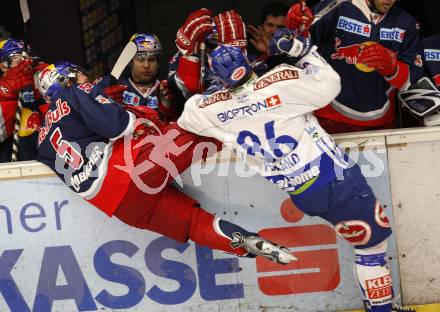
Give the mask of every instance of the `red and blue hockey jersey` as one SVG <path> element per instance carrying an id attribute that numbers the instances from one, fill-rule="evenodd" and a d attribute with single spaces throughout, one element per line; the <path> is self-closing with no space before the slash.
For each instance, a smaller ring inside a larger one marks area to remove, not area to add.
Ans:
<path id="1" fill-rule="evenodd" d="M 72 190 L 109 215 L 112 215 L 126 193 L 130 180 L 128 173 L 115 167 L 125 165 L 124 152 L 124 136 L 131 135 L 134 126 L 135 116 L 105 96 L 101 88 L 89 83 L 85 83 L 67 88 L 51 101 L 42 126 L 39 131 L 39 160 L 51 168 Z M 136 159 L 136 151 L 130 149 L 130 156 Z"/>
<path id="2" fill-rule="evenodd" d="M 440 87 L 440 35 L 435 35 L 430 37 L 426 38 L 421 41 L 421 45 L 423 49 L 424 67 L 426 75 L 433 79 L 437 87 Z"/>
<path id="3" fill-rule="evenodd" d="M 338 97 L 327 106 L 315 112 L 316 116 L 350 124 L 365 126 L 379 126 L 392 123 L 395 117 L 394 108 L 394 100 L 396 89 L 406 89 L 410 83 L 415 82 L 422 76 L 421 66 L 422 62 L 417 53 L 418 35 L 418 24 L 414 18 L 398 7 L 393 6 L 387 14 L 379 15 L 371 12 L 367 4 L 367 0 L 354 0 L 341 4 L 338 8 L 326 15 L 312 27 L 312 38 L 320 53 L 340 75 L 342 84 L 342 90 Z M 367 46 L 376 42 L 397 53 L 398 69 L 394 76 L 385 78 L 373 69 L 362 64 L 357 64 L 357 56 L 362 46 Z M 315 13 L 328 4 L 331 0 L 323 0 L 313 8 Z"/>

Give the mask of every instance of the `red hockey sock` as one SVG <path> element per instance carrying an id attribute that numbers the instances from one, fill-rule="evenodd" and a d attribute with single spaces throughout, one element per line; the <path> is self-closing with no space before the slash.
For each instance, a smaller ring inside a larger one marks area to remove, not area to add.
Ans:
<path id="1" fill-rule="evenodd" d="M 192 214 L 192 218 L 189 233 L 189 238 L 199 244 L 214 249 L 216 249 L 239 256 L 245 256 L 248 252 L 242 248 L 233 248 L 229 245 L 232 239 L 232 232 L 239 232 L 245 235 L 251 234 L 242 228 L 234 224 L 220 219 L 200 208 L 196 208 Z"/>

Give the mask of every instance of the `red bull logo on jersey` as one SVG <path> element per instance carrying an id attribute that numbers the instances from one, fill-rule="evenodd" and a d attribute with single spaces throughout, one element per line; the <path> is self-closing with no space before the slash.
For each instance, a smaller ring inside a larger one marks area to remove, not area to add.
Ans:
<path id="1" fill-rule="evenodd" d="M 331 58 L 334 59 L 344 60 L 349 64 L 353 64 L 357 63 L 357 58 L 361 50 L 362 49 L 361 44 L 356 44 L 345 46 L 341 46 L 341 41 L 337 36 L 335 39 L 335 53 L 331 54 Z"/>
<path id="2" fill-rule="evenodd" d="M 255 115 L 261 112 L 265 112 L 281 105 L 282 103 L 280 98 L 278 95 L 274 95 L 265 99 L 264 102 L 259 102 L 225 111 L 217 114 L 218 119 L 222 122 L 227 122 L 232 120 L 236 118 L 241 118 Z"/>
<path id="3" fill-rule="evenodd" d="M 337 29 L 340 29 L 344 31 L 360 35 L 366 37 L 370 37 L 371 31 L 371 25 L 343 16 L 340 16 L 337 25 Z"/>
<path id="4" fill-rule="evenodd" d="M 364 72 L 371 72 L 375 70 L 374 68 L 365 65 L 357 62 L 358 56 L 364 47 L 376 43 L 372 41 L 368 41 L 358 44 L 354 44 L 346 46 L 342 46 L 342 41 L 337 36 L 335 39 L 335 53 L 331 54 L 331 59 L 341 60 L 345 60 L 349 64 L 354 64 L 357 69 Z"/>
<path id="5" fill-rule="evenodd" d="M 424 52 L 425 60 L 428 61 L 440 61 L 440 50 L 436 49 L 425 49 Z"/>
<path id="6" fill-rule="evenodd" d="M 43 118 L 41 114 L 37 111 L 31 111 L 31 110 L 27 108 L 23 108 L 22 110 L 20 126 L 20 130 L 18 131 L 18 135 L 22 137 L 31 135 L 32 134 L 36 131 L 38 130 L 42 123 Z"/>
<path id="7" fill-rule="evenodd" d="M 44 127 L 40 127 L 38 140 L 39 144 L 43 141 L 49 132 L 53 124 L 56 123 L 60 120 L 65 116 L 69 115 L 71 111 L 67 101 L 61 101 L 61 99 L 57 99 L 56 104 L 56 109 L 54 110 L 48 110 L 48 111 L 45 116 L 45 122 Z"/>
<path id="8" fill-rule="evenodd" d="M 396 41 L 402 43 L 404 39 L 405 35 L 405 30 L 401 29 L 396 27 L 397 28 L 388 29 L 390 28 L 381 28 L 380 31 L 380 40 L 389 41 Z"/>

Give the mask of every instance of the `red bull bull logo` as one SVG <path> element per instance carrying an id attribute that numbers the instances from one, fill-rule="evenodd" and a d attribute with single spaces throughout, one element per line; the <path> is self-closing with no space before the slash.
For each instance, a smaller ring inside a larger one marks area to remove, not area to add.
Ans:
<path id="1" fill-rule="evenodd" d="M 336 37 L 335 40 L 335 50 L 336 52 L 331 55 L 331 58 L 334 59 L 344 60 L 349 64 L 356 64 L 357 62 L 357 58 L 362 49 L 361 44 L 356 44 L 345 46 L 341 46 L 341 41 L 340 39 Z"/>
<path id="2" fill-rule="evenodd" d="M 335 53 L 331 54 L 331 59 L 341 60 L 345 60 L 349 64 L 354 64 L 357 69 L 364 72 L 371 72 L 375 70 L 375 69 L 367 66 L 358 62 L 358 57 L 363 48 L 375 43 L 371 41 L 367 41 L 359 44 L 354 44 L 346 46 L 342 46 L 342 41 L 337 36 L 335 39 Z"/>
<path id="3" fill-rule="evenodd" d="M 31 111 L 30 109 L 24 108 L 22 111 L 22 116 L 20 125 L 20 129 L 18 133 L 20 137 L 28 136 L 35 132 L 37 130 L 38 130 L 42 123 L 42 115 L 37 111 Z"/>

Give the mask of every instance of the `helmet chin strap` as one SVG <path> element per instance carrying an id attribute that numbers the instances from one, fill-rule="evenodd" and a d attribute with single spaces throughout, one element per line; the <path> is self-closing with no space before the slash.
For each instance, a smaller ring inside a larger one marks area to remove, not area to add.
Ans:
<path id="1" fill-rule="evenodd" d="M 135 84 L 145 86 L 150 85 L 152 86 L 156 80 L 156 79 L 151 80 L 153 81 L 147 82 L 139 81 L 133 78 L 133 75 L 130 75 L 131 82 L 132 80 Z"/>

